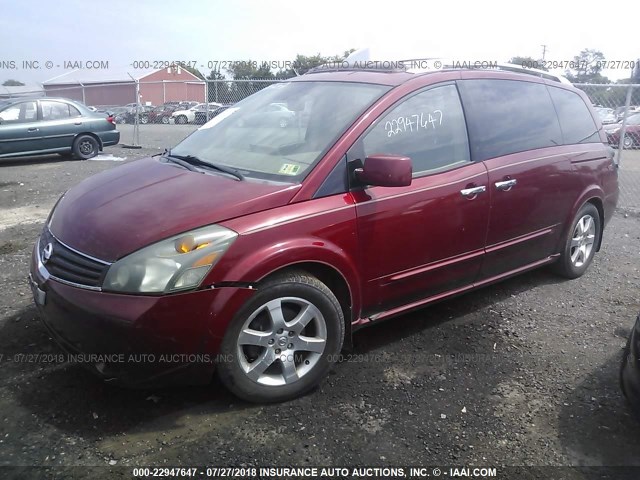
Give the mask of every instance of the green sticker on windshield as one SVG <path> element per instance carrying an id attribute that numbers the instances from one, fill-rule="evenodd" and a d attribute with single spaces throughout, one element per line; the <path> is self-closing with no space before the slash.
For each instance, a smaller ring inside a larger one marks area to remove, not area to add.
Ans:
<path id="1" fill-rule="evenodd" d="M 291 164 L 285 163 L 287 164 L 283 164 L 278 173 L 286 175 L 297 175 L 300 169 L 300 165 Z"/>

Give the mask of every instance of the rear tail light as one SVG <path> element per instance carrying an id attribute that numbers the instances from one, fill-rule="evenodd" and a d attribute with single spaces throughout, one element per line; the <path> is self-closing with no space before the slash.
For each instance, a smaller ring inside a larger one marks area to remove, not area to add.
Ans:
<path id="1" fill-rule="evenodd" d="M 114 125 L 116 125 L 116 123 L 115 119 L 113 115 L 109 115 L 106 119 L 107 119 L 107 121 Z"/>

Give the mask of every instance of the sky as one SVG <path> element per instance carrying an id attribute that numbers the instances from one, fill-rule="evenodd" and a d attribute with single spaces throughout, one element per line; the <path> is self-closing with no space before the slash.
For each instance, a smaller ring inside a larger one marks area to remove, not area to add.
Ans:
<path id="1" fill-rule="evenodd" d="M 521 3 L 486 0 L 480 2 L 372 1 L 206 0 L 177 1 L 147 0 L 112 0 L 100 3 L 88 0 L 0 0 L 0 84 L 9 78 L 28 83 L 41 82 L 66 72 L 64 62 L 107 61 L 110 69 L 135 73 L 136 62 L 195 61 L 200 70 L 207 75 L 209 62 L 256 60 L 278 62 L 294 59 L 296 55 L 335 55 L 349 49 L 369 48 L 377 59 L 395 59 L 441 57 L 459 60 L 505 61 L 514 56 L 540 57 L 546 44 L 546 60 L 567 62 L 585 48 L 601 50 L 608 61 L 630 61 L 640 58 L 640 46 L 632 37 L 633 29 L 617 28 L 628 20 L 640 18 L 640 2 L 625 2 L 624 17 L 616 21 L 618 7 L 600 2 L 564 2 L 543 0 Z M 629 78 L 629 70 L 618 69 L 602 72 L 612 79 Z M 22 68 L 25 61 L 38 61 L 39 68 Z"/>

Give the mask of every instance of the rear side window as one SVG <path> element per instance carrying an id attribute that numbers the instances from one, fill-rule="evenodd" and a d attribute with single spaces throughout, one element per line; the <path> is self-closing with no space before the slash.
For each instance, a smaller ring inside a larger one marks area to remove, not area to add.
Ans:
<path id="1" fill-rule="evenodd" d="M 513 153 L 562 144 L 562 135 L 555 109 L 545 85 L 531 82 L 508 80 L 479 79 L 459 81 L 460 91 L 467 116 L 472 157 L 475 162 Z"/>
<path id="2" fill-rule="evenodd" d="M 586 105 L 583 100 L 577 93 L 551 86 L 548 86 L 559 119 L 564 141 L 564 144 L 596 143 L 601 141 L 598 133 L 598 129 Z"/>
<path id="3" fill-rule="evenodd" d="M 70 110 L 69 106 L 65 103 L 53 101 L 41 101 L 42 117 L 44 121 L 53 120 L 58 120 L 68 118 L 70 117 Z M 73 108 L 75 109 L 77 113 L 77 109 Z"/>

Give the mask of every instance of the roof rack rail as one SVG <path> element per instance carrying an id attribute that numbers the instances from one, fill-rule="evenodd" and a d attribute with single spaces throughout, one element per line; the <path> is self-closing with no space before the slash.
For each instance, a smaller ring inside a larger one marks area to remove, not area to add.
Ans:
<path id="1" fill-rule="evenodd" d="M 416 73 L 424 73 L 450 69 L 479 69 L 498 70 L 531 75 L 565 84 L 572 83 L 564 76 L 533 68 L 527 68 L 522 65 L 493 61 L 453 60 L 449 58 L 433 57 L 412 58 L 401 60 L 374 60 L 369 48 L 363 48 L 352 53 L 344 60 L 331 62 L 310 69 L 307 73 L 347 71 L 371 71 L 387 73 L 401 72 Z"/>
<path id="2" fill-rule="evenodd" d="M 394 61 L 386 61 L 382 62 L 374 61 L 358 61 L 350 62 L 346 60 L 344 61 L 332 62 L 314 67 L 307 71 L 306 74 L 325 72 L 329 72 L 364 71 L 369 71 L 385 73 L 405 72 L 406 68 L 400 62 Z"/>
<path id="3" fill-rule="evenodd" d="M 546 71 L 533 68 L 528 68 L 521 65 L 492 61 L 471 61 L 467 60 L 461 61 L 437 58 L 417 58 L 413 59 L 401 60 L 408 67 L 407 71 L 411 73 L 415 73 L 446 69 L 470 69 L 499 70 L 532 75 L 561 83 L 572 84 L 567 78 L 561 75 L 557 75 Z M 419 68 L 413 68 L 411 67 L 418 64 Z M 423 64 L 428 66 L 423 68 Z M 435 64 L 439 65 L 436 68 Z"/>

